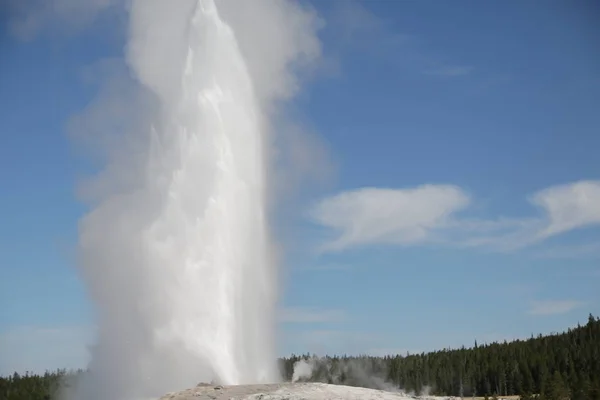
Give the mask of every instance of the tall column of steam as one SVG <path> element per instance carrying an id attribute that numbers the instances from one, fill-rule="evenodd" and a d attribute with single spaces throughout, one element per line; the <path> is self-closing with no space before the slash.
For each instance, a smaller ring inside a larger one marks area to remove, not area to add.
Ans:
<path id="1" fill-rule="evenodd" d="M 267 223 L 268 187 L 267 183 L 269 118 L 275 101 L 292 94 L 294 84 L 288 65 L 316 44 L 307 13 L 289 2 L 265 0 L 245 3 L 239 2 L 137 0 L 131 6 L 131 33 L 127 54 L 132 73 L 158 105 L 142 134 L 131 134 L 132 152 L 126 152 L 107 166 L 102 176 L 105 193 L 81 223 L 81 261 L 83 273 L 98 310 L 99 341 L 93 350 L 89 380 L 83 383 L 77 398 L 123 400 L 155 395 L 214 379 L 228 385 L 278 380 L 274 347 L 274 320 L 277 281 Z"/>

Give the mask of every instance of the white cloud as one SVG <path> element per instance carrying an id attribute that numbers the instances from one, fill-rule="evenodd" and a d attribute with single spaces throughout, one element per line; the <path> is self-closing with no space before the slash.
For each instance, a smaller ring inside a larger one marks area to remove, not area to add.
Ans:
<path id="1" fill-rule="evenodd" d="M 600 181 L 584 180 L 575 182 L 548 187 L 535 193 L 528 198 L 529 202 L 541 211 L 541 216 L 513 220 L 514 227 L 495 235 L 481 235 L 468 240 L 469 245 L 487 246 L 499 250 L 513 250 L 537 243 L 551 237 L 577 229 L 600 224 Z M 579 256 L 584 256 L 591 253 L 589 248 L 579 248 Z M 577 251 L 572 247 L 571 257 L 575 255 Z"/>
<path id="2" fill-rule="evenodd" d="M 545 301 L 535 301 L 531 303 L 528 313 L 532 315 L 551 315 L 564 314 L 572 311 L 575 309 L 585 305 L 585 303 L 580 301 L 574 300 L 547 300 Z"/>
<path id="3" fill-rule="evenodd" d="M 281 310 L 279 320 L 285 323 L 315 323 L 338 322 L 344 321 L 347 317 L 345 312 L 342 310 L 320 309 L 314 308 L 292 307 Z"/>
<path id="4" fill-rule="evenodd" d="M 580 181 L 574 183 L 550 187 L 537 193 L 531 197 L 531 202 L 545 210 L 547 214 L 548 222 L 547 226 L 538 233 L 539 237 L 547 237 L 578 228 L 600 223 L 600 181 Z"/>
<path id="5" fill-rule="evenodd" d="M 370 244 L 389 244 L 414 245 L 435 242 L 468 247 L 481 247 L 499 251 L 510 251 L 540 242 L 550 237 L 583 227 L 600 224 L 600 181 L 579 181 L 573 183 L 549 187 L 530 196 L 529 201 L 541 211 L 541 215 L 524 218 L 471 219 L 460 217 L 457 212 L 464 210 L 470 205 L 470 198 L 460 187 L 449 185 L 424 185 L 409 189 L 389 189 L 367 188 L 344 192 L 324 199 L 313 208 L 310 214 L 314 222 L 338 234 L 333 240 L 325 244 L 324 250 L 337 251 L 356 246 Z"/>
<path id="6" fill-rule="evenodd" d="M 94 335 L 94 329 L 88 326 L 68 326 L 50 327 L 23 326 L 11 328 L 0 333 L 0 376 L 16 372 L 22 373 L 28 371 L 35 373 L 43 373 L 47 370 L 54 370 L 58 368 L 65 368 L 70 369 L 85 368 L 89 359 L 88 347 L 92 342 Z"/>
<path id="7" fill-rule="evenodd" d="M 312 210 L 311 217 L 319 224 L 337 231 L 339 235 L 336 239 L 325 246 L 328 250 L 339 250 L 352 246 L 379 243 L 412 244 L 421 243 L 429 240 L 436 229 L 450 225 L 452 214 L 466 207 L 470 201 L 468 195 L 459 188 L 451 185 L 424 185 L 410 189 L 390 189 L 366 188 L 342 193 L 323 200 Z"/>

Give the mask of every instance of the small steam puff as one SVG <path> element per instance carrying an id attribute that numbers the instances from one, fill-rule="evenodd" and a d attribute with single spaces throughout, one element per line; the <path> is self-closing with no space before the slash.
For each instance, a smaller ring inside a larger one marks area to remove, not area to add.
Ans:
<path id="1" fill-rule="evenodd" d="M 307 380 L 311 378 L 313 372 L 314 366 L 314 359 L 306 360 L 302 359 L 294 363 L 293 370 L 292 382 L 297 382 L 301 380 Z"/>
<path id="2" fill-rule="evenodd" d="M 302 358 L 293 364 L 293 369 L 292 382 L 318 382 L 382 390 L 390 392 L 398 393 L 406 397 L 411 397 L 417 399 L 429 399 L 434 398 L 430 395 L 432 390 L 430 386 L 423 386 L 418 396 L 414 391 L 406 392 L 393 383 L 387 380 L 388 371 L 385 365 L 377 358 L 337 358 L 312 356 Z"/>
<path id="3" fill-rule="evenodd" d="M 404 393 L 400 388 L 385 379 L 386 372 L 385 366 L 375 359 L 360 360 L 352 359 L 344 359 L 324 357 L 314 357 L 300 359 L 293 364 L 293 371 L 292 382 L 318 382 L 376 389 L 400 393 Z"/>

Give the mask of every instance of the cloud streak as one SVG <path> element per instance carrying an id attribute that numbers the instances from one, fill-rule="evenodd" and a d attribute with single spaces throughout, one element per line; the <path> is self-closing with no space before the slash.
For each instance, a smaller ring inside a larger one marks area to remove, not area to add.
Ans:
<path id="1" fill-rule="evenodd" d="M 384 243 L 404 244 L 405 245 L 421 243 L 431 238 L 432 232 L 436 229 L 447 225 L 452 214 L 466 207 L 470 201 L 468 195 L 459 188 L 451 185 L 425 185 L 408 189 L 392 189 L 366 188 L 342 193 L 323 200 L 311 211 L 311 216 L 314 221 L 339 233 L 338 237 L 324 247 L 328 250 L 340 250 L 348 247 L 367 244 Z"/>
<path id="2" fill-rule="evenodd" d="M 27 0 L 9 0 L 8 5 L 10 16 L 8 23 L 8 31 L 15 37 L 23 41 L 31 40 L 41 33 L 50 28 L 54 31 L 58 29 L 65 31 L 76 32 L 93 23 L 102 12 L 121 4 L 125 2 L 122 0 L 49 0 L 45 1 Z"/>
<path id="3" fill-rule="evenodd" d="M 550 187 L 537 193 L 531 197 L 530 201 L 547 212 L 548 219 L 548 223 L 546 227 L 538 233 L 539 237 L 543 238 L 552 236 L 575 229 L 596 224 L 600 224 L 600 181 L 581 181 L 574 183 Z"/>
<path id="4" fill-rule="evenodd" d="M 472 219 L 461 216 L 461 212 L 467 211 L 472 202 L 471 196 L 459 187 L 451 185 L 424 185 L 413 188 L 390 189 L 366 188 L 340 193 L 322 200 L 311 209 L 310 214 L 312 221 L 321 226 L 333 237 L 322 246 L 323 251 L 339 251 L 362 245 L 389 244 L 412 246 L 435 242 L 465 247 L 481 247 L 504 251 L 515 250 L 576 229 L 600 224 L 600 181 L 579 181 L 568 184 L 553 186 L 535 193 L 528 198 L 529 202 L 539 210 L 538 216 L 523 218 Z"/>
<path id="5" fill-rule="evenodd" d="M 600 242 L 593 243 L 588 243 L 566 246 L 553 246 L 552 248 L 541 251 L 535 253 L 535 257 L 539 258 L 554 259 L 567 259 L 585 257 L 600 257 Z"/>
<path id="6" fill-rule="evenodd" d="M 545 301 L 536 301 L 532 302 L 529 309 L 528 314 L 532 315 L 543 316 L 565 314 L 570 312 L 586 304 L 580 301 L 574 300 L 547 300 Z"/>

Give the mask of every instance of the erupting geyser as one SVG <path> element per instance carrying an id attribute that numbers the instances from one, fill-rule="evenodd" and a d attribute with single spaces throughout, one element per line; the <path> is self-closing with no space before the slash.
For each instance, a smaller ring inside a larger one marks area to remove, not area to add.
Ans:
<path id="1" fill-rule="evenodd" d="M 144 131 L 125 135 L 125 140 L 135 152 L 122 152 L 108 163 L 98 182 L 101 194 L 81 223 L 80 243 L 82 274 L 97 308 L 98 342 L 92 350 L 91 373 L 75 394 L 76 399 L 128 400 L 159 395 L 204 381 L 216 380 L 225 385 L 277 381 L 274 326 L 277 280 L 267 222 L 269 117 L 274 101 L 291 94 L 289 63 L 316 46 L 310 15 L 289 2 L 264 0 L 244 4 L 225 3 L 235 29 L 221 14 L 221 3 L 210 0 L 188 1 L 138 0 L 131 4 L 127 57 L 130 68 L 142 87 L 157 101 L 156 114 L 148 116 Z M 239 35 L 255 29 L 260 32 L 240 43 Z M 264 19 L 244 20 L 243 12 L 252 17 L 264 13 Z"/>

